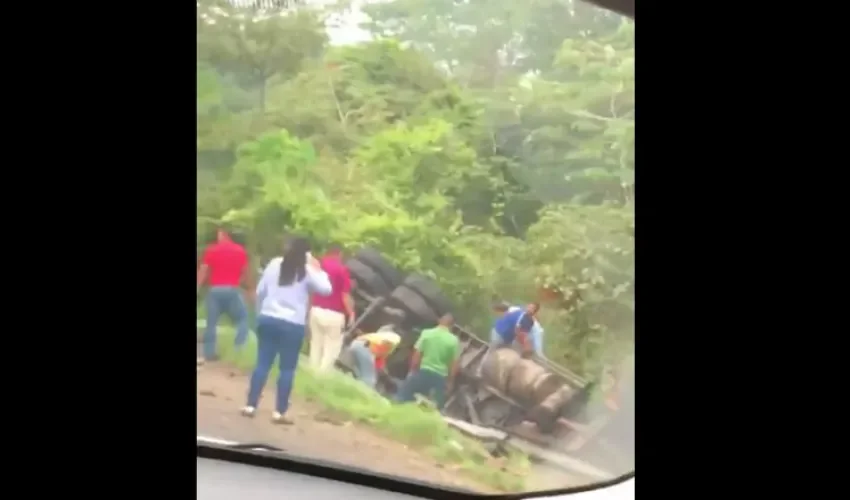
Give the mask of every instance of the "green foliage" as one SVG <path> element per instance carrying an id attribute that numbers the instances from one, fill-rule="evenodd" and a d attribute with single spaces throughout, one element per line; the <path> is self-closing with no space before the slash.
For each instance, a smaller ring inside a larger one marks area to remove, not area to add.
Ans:
<path id="1" fill-rule="evenodd" d="M 634 299 L 634 23 L 570 0 L 535 0 L 525 3 L 398 0 L 368 4 L 366 28 L 375 39 L 354 45 L 330 46 L 321 23 L 340 14 L 341 5 L 252 19 L 246 12 L 206 0 L 198 10 L 198 235 L 223 219 L 244 227 L 252 250 L 265 259 L 278 253 L 283 233 L 304 233 L 320 244 L 333 239 L 353 249 L 367 245 L 378 248 L 403 269 L 432 275 L 455 301 L 459 317 L 486 335 L 490 321 L 488 306 L 492 299 L 532 300 L 543 287 L 560 298 L 542 309 L 548 357 L 592 376 L 632 347 Z"/>
<path id="2" fill-rule="evenodd" d="M 570 204 L 546 207 L 540 219 L 529 231 L 529 239 L 536 243 L 528 246 L 528 260 L 533 263 L 538 284 L 560 291 L 564 295 L 565 306 L 543 317 L 555 323 L 567 326 L 561 334 L 552 339 L 551 358 L 568 366 L 584 366 L 586 370 L 599 371 L 605 363 L 616 363 L 621 356 L 633 351 L 634 311 L 634 244 L 632 233 L 634 218 L 632 213 L 615 205 L 606 204 L 594 206 Z"/>

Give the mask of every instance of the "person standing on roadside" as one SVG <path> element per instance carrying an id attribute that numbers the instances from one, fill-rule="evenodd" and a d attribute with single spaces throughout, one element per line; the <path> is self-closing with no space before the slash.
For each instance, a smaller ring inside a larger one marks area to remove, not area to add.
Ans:
<path id="1" fill-rule="evenodd" d="M 402 382 L 396 395 L 396 400 L 400 402 L 409 402 L 414 400 L 416 394 L 432 397 L 438 409 L 442 409 L 448 392 L 451 392 L 452 386 L 459 369 L 459 360 L 461 348 L 459 339 L 451 330 L 455 320 L 451 314 L 447 314 L 440 318 L 438 325 L 434 328 L 423 330 L 414 347 L 414 351 L 411 357 L 409 373 L 406 379 Z"/>
<path id="2" fill-rule="evenodd" d="M 253 417 L 274 362 L 278 359 L 279 373 L 277 384 L 276 406 L 272 418 L 273 423 L 288 424 L 294 423 L 285 416 L 288 406 L 296 369 L 305 335 L 305 325 L 310 293 L 326 296 L 332 293 L 332 285 L 327 274 L 321 268 L 320 263 L 309 254 L 309 245 L 305 239 L 292 240 L 283 256 L 273 259 L 264 270 L 257 287 L 257 297 L 261 300 L 260 313 L 257 319 L 257 329 L 258 349 L 256 366 L 251 376 L 246 406 L 241 410 L 244 416 Z"/>
<path id="3" fill-rule="evenodd" d="M 309 315 L 310 345 L 309 354 L 310 364 L 319 371 L 328 371 L 334 368 L 335 362 L 343 347 L 345 325 L 347 320 L 351 325 L 355 319 L 355 312 L 354 305 L 351 295 L 351 283 L 349 271 L 342 261 L 342 251 L 340 245 L 332 244 L 327 253 L 321 260 L 321 267 L 327 274 L 333 286 L 332 294 L 325 296 L 313 295 Z"/>
<path id="4" fill-rule="evenodd" d="M 227 314 L 236 326 L 235 346 L 240 349 L 248 338 L 248 312 L 240 287 L 241 282 L 250 290 L 248 256 L 243 246 L 235 242 L 224 228 L 219 228 L 217 232 L 217 242 L 207 247 L 203 255 L 197 274 L 197 285 L 198 293 L 205 282 L 210 285 L 205 299 L 206 314 L 206 323 L 203 336 L 203 358 L 198 360 L 199 364 L 205 361 L 213 361 L 218 359 L 217 348 L 217 324 L 222 314 Z"/>

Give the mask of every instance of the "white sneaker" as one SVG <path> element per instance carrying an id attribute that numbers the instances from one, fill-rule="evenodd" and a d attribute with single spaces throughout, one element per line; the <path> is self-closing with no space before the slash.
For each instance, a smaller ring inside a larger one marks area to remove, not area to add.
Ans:
<path id="1" fill-rule="evenodd" d="M 245 406 L 242 410 L 241 412 L 243 416 L 252 418 L 253 417 L 254 417 L 256 412 L 256 408 L 251 406 Z"/>
<path id="2" fill-rule="evenodd" d="M 289 419 L 279 412 L 275 411 L 272 416 L 272 422 L 276 424 L 289 425 L 293 424 L 292 420 Z"/>

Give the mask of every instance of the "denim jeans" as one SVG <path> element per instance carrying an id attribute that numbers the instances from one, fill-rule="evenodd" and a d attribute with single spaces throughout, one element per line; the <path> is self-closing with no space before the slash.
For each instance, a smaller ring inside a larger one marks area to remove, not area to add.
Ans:
<path id="1" fill-rule="evenodd" d="M 204 357 L 208 359 L 214 359 L 216 355 L 217 333 L 217 324 L 222 314 L 229 316 L 236 326 L 235 346 L 239 347 L 243 345 L 247 339 L 248 331 L 248 312 L 241 291 L 238 287 L 221 287 L 211 287 L 207 294 L 205 303 L 206 309 L 206 325 L 203 338 L 203 347 Z"/>
<path id="2" fill-rule="evenodd" d="M 356 340 L 350 344 L 349 348 L 353 356 L 355 362 L 356 374 L 357 379 L 363 382 L 374 389 L 377 382 L 377 374 L 375 366 L 375 357 L 371 351 L 362 340 Z"/>
<path id="3" fill-rule="evenodd" d="M 290 396 L 302 344 L 305 337 L 305 326 L 268 316 L 260 315 L 257 320 L 257 328 L 258 352 L 256 366 L 251 376 L 247 401 L 248 406 L 257 407 L 270 372 L 275 361 L 278 357 L 279 374 L 277 382 L 277 391 L 276 410 L 282 414 L 288 409 Z"/>
<path id="4" fill-rule="evenodd" d="M 396 395 L 396 400 L 400 402 L 407 402 L 414 401 L 416 393 L 433 399 L 438 409 L 441 409 L 445 403 L 445 394 L 447 377 L 432 371 L 422 369 L 410 374 L 401 384 Z"/>

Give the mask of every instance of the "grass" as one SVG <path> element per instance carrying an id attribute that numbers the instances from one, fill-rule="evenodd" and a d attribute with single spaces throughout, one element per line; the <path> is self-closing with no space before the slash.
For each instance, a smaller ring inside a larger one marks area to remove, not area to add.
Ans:
<path id="1" fill-rule="evenodd" d="M 353 378 L 339 372 L 324 374 L 315 373 L 304 363 L 300 363 L 295 379 L 293 391 L 295 396 L 317 404 L 336 416 L 348 421 L 358 422 L 373 429 L 378 433 L 430 456 L 451 470 L 455 470 L 476 481 L 500 491 L 511 492 L 527 491 L 524 485 L 526 475 L 530 467 L 528 457 L 516 452 L 498 459 L 491 456 L 481 443 L 464 435 L 446 424 L 435 410 L 415 404 L 398 404 L 392 403 Z M 222 324 L 218 329 L 220 355 L 224 361 L 246 372 L 253 368 L 256 356 L 255 338 L 252 333 L 245 348 L 237 352 L 233 347 L 234 329 Z M 269 377 L 271 381 L 277 380 L 277 367 Z M 199 326 L 203 324 L 203 320 L 198 320 Z"/>

